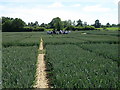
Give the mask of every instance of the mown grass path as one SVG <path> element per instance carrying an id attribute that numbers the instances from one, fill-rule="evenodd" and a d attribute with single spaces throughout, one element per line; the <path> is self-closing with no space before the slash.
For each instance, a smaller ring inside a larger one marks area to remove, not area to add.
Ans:
<path id="1" fill-rule="evenodd" d="M 46 68 L 45 64 L 44 57 L 45 54 L 43 53 L 39 53 L 41 54 L 38 54 L 37 69 L 36 74 L 36 82 L 34 86 L 34 88 L 49 88 L 48 83 L 48 79 L 46 77 L 47 75 L 45 70 Z M 40 51 L 43 51 L 43 41 L 41 37 L 41 40 L 39 48 Z"/>

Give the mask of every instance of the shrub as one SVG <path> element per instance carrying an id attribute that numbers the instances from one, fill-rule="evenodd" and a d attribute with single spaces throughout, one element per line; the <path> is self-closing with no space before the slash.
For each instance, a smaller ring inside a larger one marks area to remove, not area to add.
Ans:
<path id="1" fill-rule="evenodd" d="M 28 32 L 33 30 L 33 27 L 24 27 L 22 31 L 28 31 Z"/>
<path id="2" fill-rule="evenodd" d="M 79 30 L 77 31 L 82 30 L 95 30 L 95 27 L 93 26 L 87 26 L 83 27 L 79 26 L 80 27 L 75 27 L 75 30 Z"/>
<path id="3" fill-rule="evenodd" d="M 95 27 L 93 26 L 85 26 L 84 29 L 87 30 L 95 30 Z"/>
<path id="4" fill-rule="evenodd" d="M 75 27 L 71 25 L 69 26 L 68 26 L 64 29 L 67 30 L 73 30 L 74 32 L 75 28 Z"/>
<path id="5" fill-rule="evenodd" d="M 84 30 L 84 27 L 78 26 L 80 27 L 75 27 L 75 31 L 76 30 L 80 31 L 78 30 Z"/>
<path id="6" fill-rule="evenodd" d="M 34 31 L 45 31 L 45 28 L 43 27 L 37 27 L 32 30 Z"/>
<path id="7" fill-rule="evenodd" d="M 46 29 L 46 31 L 53 31 L 53 29 Z"/>
<path id="8" fill-rule="evenodd" d="M 27 32 L 32 31 L 45 31 L 45 28 L 43 27 L 24 27 L 23 31 L 29 31 Z"/>

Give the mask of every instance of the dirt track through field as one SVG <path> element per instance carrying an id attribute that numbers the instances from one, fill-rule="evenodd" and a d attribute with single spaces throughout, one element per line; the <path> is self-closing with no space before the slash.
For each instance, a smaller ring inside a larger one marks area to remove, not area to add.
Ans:
<path id="1" fill-rule="evenodd" d="M 45 69 L 46 69 L 44 58 L 44 55 L 46 54 L 41 53 L 43 54 L 38 54 L 38 60 L 37 65 L 36 78 L 36 82 L 34 86 L 34 88 L 49 88 L 48 83 L 48 79 L 45 77 L 47 76 L 46 73 Z M 39 50 L 42 51 L 43 49 L 43 40 L 41 39 Z"/>

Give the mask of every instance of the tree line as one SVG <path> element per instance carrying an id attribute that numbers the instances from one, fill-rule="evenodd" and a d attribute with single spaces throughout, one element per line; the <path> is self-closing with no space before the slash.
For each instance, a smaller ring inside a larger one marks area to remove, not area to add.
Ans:
<path id="1" fill-rule="evenodd" d="M 2 31 L 5 32 L 18 32 L 29 31 L 27 32 L 32 31 L 45 31 L 46 29 L 49 30 L 58 30 L 56 31 L 65 30 L 74 30 L 72 31 L 81 30 L 95 30 L 97 28 L 111 27 L 115 27 L 119 26 L 115 24 L 110 25 L 108 22 L 106 25 L 102 25 L 98 19 L 94 21 L 96 22 L 92 25 L 88 25 L 87 22 L 84 22 L 80 19 L 76 21 L 68 20 L 62 21 L 61 18 L 57 17 L 53 18 L 48 24 L 43 23 L 39 25 L 38 21 L 33 22 L 29 22 L 27 25 L 22 19 L 18 18 L 2 17 Z"/>

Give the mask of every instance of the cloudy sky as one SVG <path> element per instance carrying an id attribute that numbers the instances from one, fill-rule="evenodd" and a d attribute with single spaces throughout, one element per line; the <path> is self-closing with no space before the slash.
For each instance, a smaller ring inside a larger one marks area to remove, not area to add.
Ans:
<path id="1" fill-rule="evenodd" d="M 71 21 L 80 19 L 84 22 L 85 21 L 89 24 L 94 24 L 95 20 L 98 19 L 99 19 L 102 24 L 105 24 L 109 22 L 111 24 L 115 23 L 116 25 L 118 22 L 118 1 L 120 0 L 0 0 L 0 16 L 4 16 L 16 18 L 20 18 L 24 20 L 26 23 L 31 22 L 39 21 L 39 24 L 44 23 L 48 23 L 55 17 L 59 17 L 63 20 L 67 20 L 70 19 L 73 20 Z"/>

